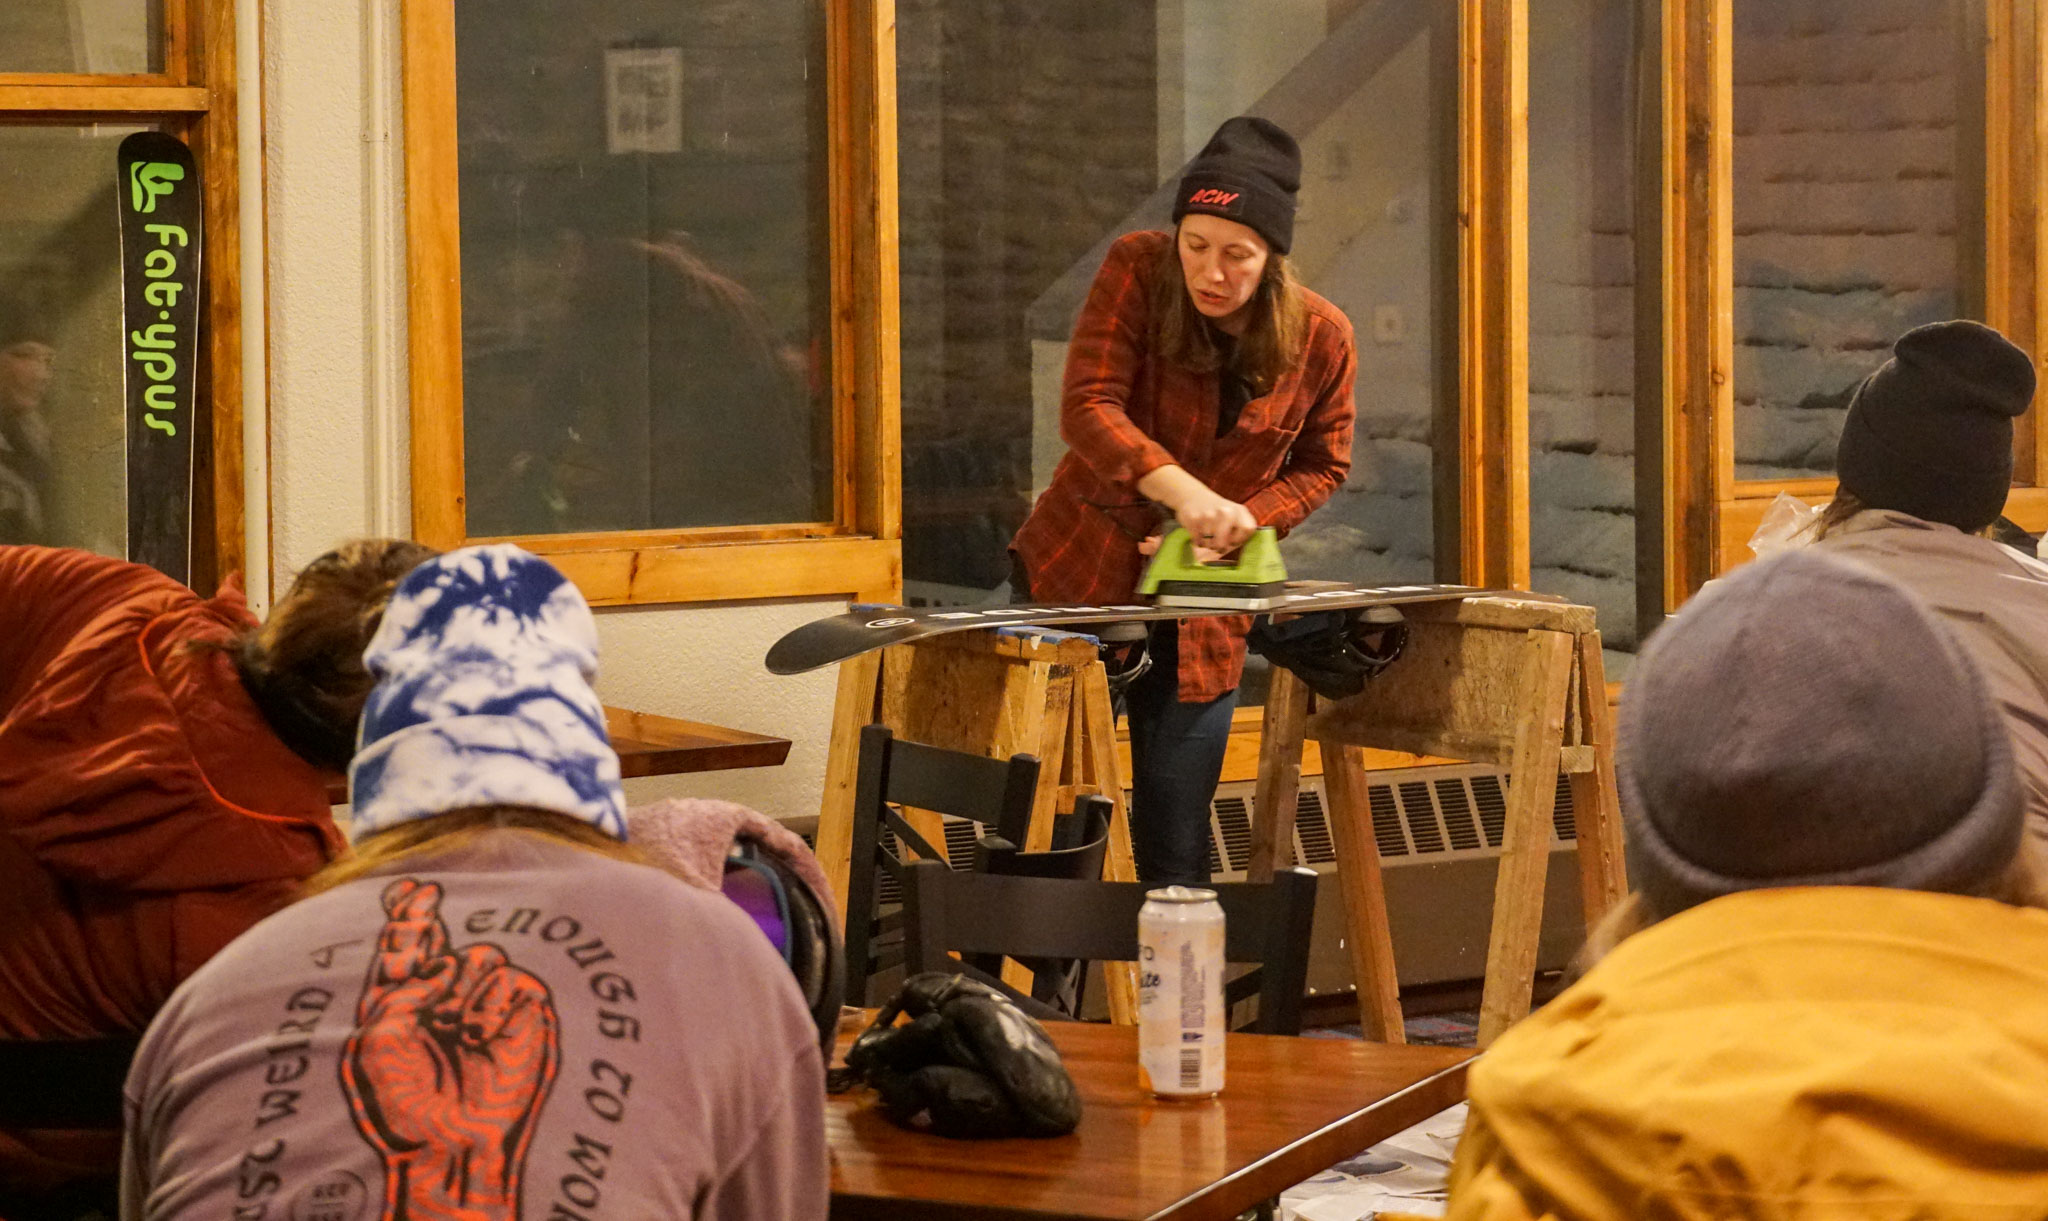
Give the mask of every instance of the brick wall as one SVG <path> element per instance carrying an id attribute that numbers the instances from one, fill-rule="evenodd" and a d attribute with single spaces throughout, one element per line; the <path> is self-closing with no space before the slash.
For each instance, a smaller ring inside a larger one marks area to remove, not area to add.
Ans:
<path id="1" fill-rule="evenodd" d="M 1892 0 L 1759 0 L 1736 5 L 1737 442 L 1745 477 L 1828 469 L 1845 390 L 1877 362 L 1898 330 L 1956 312 L 1958 35 L 1949 5 Z M 1623 0 L 1561 0 L 1532 7 L 1530 320 L 1532 583 L 1597 607 L 1616 669 L 1635 644 L 1634 331 L 1631 5 Z M 985 65 L 968 91 L 953 80 L 993 23 L 978 14 L 979 36 L 939 21 L 943 0 L 905 0 L 899 9 L 903 101 L 906 463 L 947 459 L 961 472 L 908 479 L 907 512 L 922 490 L 976 478 L 993 487 L 990 464 L 1019 468 L 1019 487 L 1042 484 L 1060 447 L 1042 438 L 1035 462 L 1021 449 L 1029 426 L 1013 405 L 1032 391 L 1027 349 L 1037 347 L 1037 424 L 1050 437 L 1064 336 L 1048 323 L 1019 340 L 1005 292 L 1057 268 L 1056 250 L 1083 250 L 1120 218 L 1098 213 L 1049 240 L 1042 220 L 1027 227 L 985 201 L 966 208 L 967 190 L 1022 157 L 1024 112 L 1001 107 L 1025 67 L 1080 52 L 1008 30 L 1015 53 Z M 1295 260 L 1303 279 L 1348 312 L 1360 336 L 1359 423 L 1351 482 L 1285 545 L 1294 573 L 1366 581 L 1429 580 L 1433 571 L 1431 197 L 1434 178 L 1425 33 L 1301 137 L 1306 164 Z M 1100 73 L 1127 74 L 1071 112 L 1092 126 L 1108 105 L 1125 107 L 1113 164 L 1136 168 L 1157 136 L 1136 83 L 1147 69 L 1149 17 L 1088 36 Z M 987 406 L 959 402 L 962 385 L 991 387 Z M 1126 200 L 1150 188 L 1134 173 L 1116 180 Z"/>
<path id="2" fill-rule="evenodd" d="M 1156 185 L 1156 34 L 1151 0 L 899 0 L 897 7 L 903 352 L 903 432 L 906 577 L 915 582 L 985 590 L 1008 576 L 1006 544 L 1030 506 L 1034 363 L 1025 314 L 1035 300 Z"/>
<path id="3" fill-rule="evenodd" d="M 1885 357 L 1890 340 L 1906 328 L 1960 313 L 1958 156 L 1962 139 L 1960 3 L 1950 0 L 1773 0 L 1735 5 L 1734 74 L 1737 477 L 1807 476 L 1831 472 L 1848 391 Z"/>
<path id="4" fill-rule="evenodd" d="M 1529 278 L 1531 586 L 1596 608 L 1614 677 L 1635 647 L 1634 310 L 1631 5 L 1624 0 L 1560 0 L 1531 9 Z"/>
<path id="5" fill-rule="evenodd" d="M 1351 476 L 1344 487 L 1283 544 L 1292 576 L 1371 583 L 1427 582 L 1434 578 L 1432 435 L 1435 380 L 1431 280 L 1432 155 L 1428 34 L 1412 40 L 1315 130 L 1302 133 L 1305 168 L 1297 264 L 1301 279 L 1345 311 L 1355 327 L 1359 370 L 1354 389 L 1358 411 Z M 1396 334 L 1375 335 L 1376 316 L 1393 324 Z"/>

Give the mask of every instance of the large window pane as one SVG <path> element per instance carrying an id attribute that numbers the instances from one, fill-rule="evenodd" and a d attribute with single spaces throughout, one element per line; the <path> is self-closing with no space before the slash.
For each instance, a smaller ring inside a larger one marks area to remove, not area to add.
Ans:
<path id="1" fill-rule="evenodd" d="M 116 147 L 135 128 L 0 126 L 0 306 L 0 543 L 34 542 L 81 547 L 111 555 L 124 554 L 126 517 L 122 323 L 115 190 Z"/>
<path id="2" fill-rule="evenodd" d="M 1978 105 L 1984 57 L 1966 36 L 1971 6 L 1963 0 L 1734 0 L 1735 443 L 1738 479 L 1809 477 L 1831 473 L 1849 392 L 1884 357 L 1891 338 L 1912 326 L 1970 311 L 1967 268 L 1982 256 L 1969 219 L 1980 205 L 1967 149 L 1983 139 Z"/>
<path id="3" fill-rule="evenodd" d="M 1433 579 L 1432 424 L 1436 389 L 1432 278 L 1438 122 L 1428 6 L 1405 0 L 1266 0 L 1032 0 L 896 0 L 902 226 L 905 586 L 912 599 L 941 602 L 987 599 L 1009 572 L 1005 546 L 1064 450 L 1058 436 L 1058 389 L 1072 322 L 1110 238 L 1135 229 L 1167 227 L 1170 193 L 1184 165 L 1224 118 L 1249 111 L 1272 117 L 1301 141 L 1305 167 L 1292 260 L 1301 279 L 1349 313 L 1359 337 L 1358 425 L 1351 482 L 1284 544 L 1293 575 L 1374 582 Z"/>
<path id="4" fill-rule="evenodd" d="M 1546 0 L 1530 9 L 1529 148 L 1529 386 L 1531 576 L 1533 587 L 1597 607 L 1611 678 L 1619 678 L 1636 646 L 1636 564 L 1633 199 L 1632 60 L 1635 0 Z"/>
<path id="5" fill-rule="evenodd" d="M 139 74 L 162 71 L 162 0 L 5 0 L 0 5 L 0 72 L 111 74 Z"/>
<path id="6" fill-rule="evenodd" d="M 831 519 L 829 289 L 824 200 L 822 6 L 811 0 L 502 0 L 456 5 L 467 510 L 471 536 L 811 522 Z"/>

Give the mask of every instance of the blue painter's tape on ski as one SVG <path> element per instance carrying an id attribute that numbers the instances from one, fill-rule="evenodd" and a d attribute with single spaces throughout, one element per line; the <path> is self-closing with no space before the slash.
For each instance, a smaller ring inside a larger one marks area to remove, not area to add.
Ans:
<path id="1" fill-rule="evenodd" d="M 1098 638 L 1087 634 L 1033 626 L 996 627 L 995 634 L 1000 637 L 1031 638 L 1054 644 L 1067 640 L 1080 640 L 1099 647 L 1100 642 Z"/>

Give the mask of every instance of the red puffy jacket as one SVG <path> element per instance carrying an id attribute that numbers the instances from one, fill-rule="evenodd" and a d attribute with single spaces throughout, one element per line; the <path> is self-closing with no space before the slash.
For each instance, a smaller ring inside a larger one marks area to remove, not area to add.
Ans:
<path id="1" fill-rule="evenodd" d="M 183 978 L 288 897 L 294 886 L 342 851 L 326 792 L 327 775 L 292 752 L 271 731 L 224 652 L 214 648 L 256 624 L 234 578 L 210 600 L 146 567 L 72 550 L 0 545 L 0 1037 L 62 1037 L 141 1031 Z M 0 1177 L 5 1175 L 9 1141 L 0 1135 Z"/>

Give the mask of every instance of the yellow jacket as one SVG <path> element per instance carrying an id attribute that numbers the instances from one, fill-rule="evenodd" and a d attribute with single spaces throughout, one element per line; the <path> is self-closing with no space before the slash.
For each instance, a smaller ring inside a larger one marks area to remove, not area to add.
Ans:
<path id="1" fill-rule="evenodd" d="M 1575 986 L 1501 1038 L 1470 1073 L 1470 1120 L 1451 1175 L 1450 1221 L 1689 1221 L 1710 1218 L 1934 1221 L 2048 1218 L 2048 914 L 1983 900 L 1916 892 L 1834 887 L 1751 891 L 1707 903 L 1630 938 Z"/>

